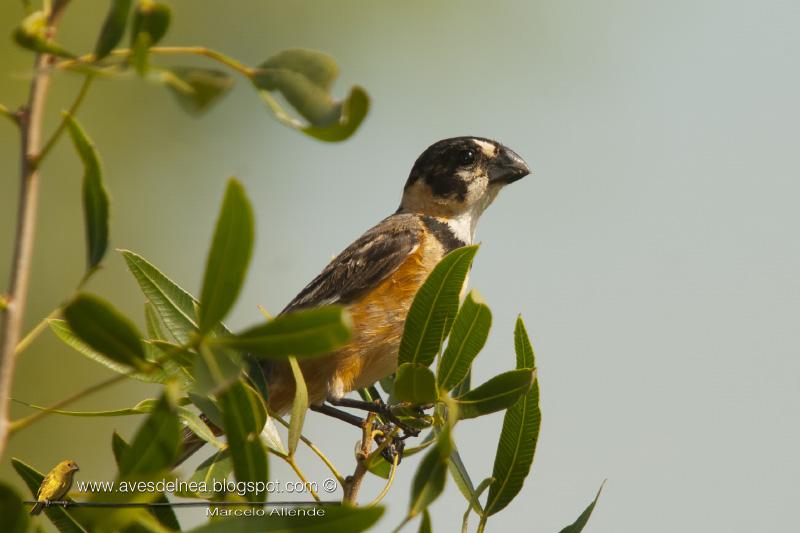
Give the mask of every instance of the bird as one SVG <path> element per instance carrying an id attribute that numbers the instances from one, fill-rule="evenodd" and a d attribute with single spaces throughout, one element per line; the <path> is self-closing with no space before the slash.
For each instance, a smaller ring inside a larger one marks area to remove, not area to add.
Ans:
<path id="1" fill-rule="evenodd" d="M 45 506 L 49 506 L 50 502 L 61 500 L 68 492 L 73 482 L 74 475 L 79 469 L 77 462 L 70 460 L 63 460 L 56 465 L 44 478 L 40 486 L 37 496 L 37 501 L 33 506 L 29 515 L 38 515 Z"/>
<path id="2" fill-rule="evenodd" d="M 335 257 L 280 313 L 286 313 L 333 304 L 341 305 L 349 312 L 353 327 L 352 337 L 345 345 L 328 354 L 298 361 L 308 388 L 310 408 L 359 425 L 361 420 L 331 406 L 357 407 L 372 410 L 372 404 L 344 397 L 349 392 L 370 385 L 394 372 L 397 367 L 398 351 L 406 316 L 416 293 L 436 264 L 448 253 L 458 248 L 472 244 L 478 220 L 504 187 L 530 174 L 532 170 L 516 152 L 496 141 L 484 137 L 461 136 L 441 140 L 431 145 L 416 159 L 405 183 L 399 208 L 366 232 Z M 294 396 L 294 377 L 287 361 L 262 360 L 255 363 L 267 384 L 269 410 L 282 415 L 290 409 Z M 180 462 L 204 443 L 187 430 Z"/>

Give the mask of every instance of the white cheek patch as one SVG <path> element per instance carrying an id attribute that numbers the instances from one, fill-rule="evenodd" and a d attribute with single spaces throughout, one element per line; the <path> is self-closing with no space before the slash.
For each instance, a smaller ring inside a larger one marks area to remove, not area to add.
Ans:
<path id="1" fill-rule="evenodd" d="M 473 141 L 479 148 L 486 157 L 492 157 L 496 154 L 497 146 L 491 143 L 484 141 L 475 139 Z"/>

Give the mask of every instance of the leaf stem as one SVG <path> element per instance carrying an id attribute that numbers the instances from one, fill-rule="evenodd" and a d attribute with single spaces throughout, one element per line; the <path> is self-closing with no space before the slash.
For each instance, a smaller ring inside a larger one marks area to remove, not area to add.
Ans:
<path id="1" fill-rule="evenodd" d="M 345 478 L 338 470 L 321 450 L 308 438 L 301 434 L 299 439 L 303 442 L 319 457 L 328 468 L 337 480 L 342 487 L 345 482 Z M 289 428 L 289 424 L 279 416 L 272 413 L 269 415 L 276 420 L 287 429 Z"/>
<path id="2" fill-rule="evenodd" d="M 62 312 L 62 305 L 60 305 L 54 309 L 35 326 L 16 346 L 15 353 L 17 355 L 21 354 L 46 328 L 50 320 L 55 318 Z"/>
<path id="3" fill-rule="evenodd" d="M 295 472 L 299 479 L 303 482 L 305 487 L 307 487 L 314 500 L 318 502 L 321 501 L 318 494 L 313 489 L 309 483 L 306 477 L 299 467 L 296 463 L 294 456 L 287 456 L 285 460 Z"/>
<path id="4" fill-rule="evenodd" d="M 62 134 L 66 127 L 67 122 L 70 117 L 74 117 L 84 100 L 90 86 L 94 78 L 94 74 L 87 74 L 81 87 L 75 99 L 69 109 L 64 113 L 61 121 L 57 128 L 45 144 L 42 149 L 36 157 L 35 164 L 39 165 L 54 146 Z"/>
<path id="5" fill-rule="evenodd" d="M 393 460 L 391 467 L 389 478 L 386 484 L 380 493 L 376 496 L 374 500 L 368 504 L 368 507 L 372 507 L 380 503 L 387 494 L 394 481 L 399 460 L 399 454 L 395 454 Z"/>
<path id="6" fill-rule="evenodd" d="M 0 317 L 0 386 L 0 457 L 4 453 L 11 427 L 9 419 L 9 400 L 15 365 L 15 351 L 22 331 L 29 284 L 34 244 L 39 192 L 39 174 L 35 161 L 41 147 L 41 137 L 45 106 L 51 75 L 52 55 L 39 53 L 35 56 L 33 77 L 30 86 L 28 101 L 19 114 L 21 144 L 20 187 L 13 257 L 10 269 L 10 277 L 7 304 Z M 48 39 L 53 37 L 64 10 L 70 0 L 55 0 L 48 15 L 46 32 Z"/>

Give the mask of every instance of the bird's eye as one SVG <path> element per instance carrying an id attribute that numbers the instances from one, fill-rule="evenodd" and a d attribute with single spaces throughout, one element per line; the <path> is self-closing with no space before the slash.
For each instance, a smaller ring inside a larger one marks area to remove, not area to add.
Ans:
<path id="1" fill-rule="evenodd" d="M 460 156 L 461 164 L 466 165 L 470 165 L 474 163 L 476 159 L 476 154 L 474 150 L 468 149 L 461 152 Z"/>

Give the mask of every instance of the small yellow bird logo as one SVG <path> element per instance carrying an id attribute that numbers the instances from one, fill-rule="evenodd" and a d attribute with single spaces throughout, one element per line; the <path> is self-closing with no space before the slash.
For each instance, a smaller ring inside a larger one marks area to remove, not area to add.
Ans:
<path id="1" fill-rule="evenodd" d="M 67 494 L 73 482 L 74 473 L 79 470 L 78 464 L 71 460 L 64 460 L 59 463 L 45 476 L 39 489 L 36 502 L 30 512 L 31 515 L 38 515 L 44 507 L 49 505 L 51 501 L 59 501 Z"/>

